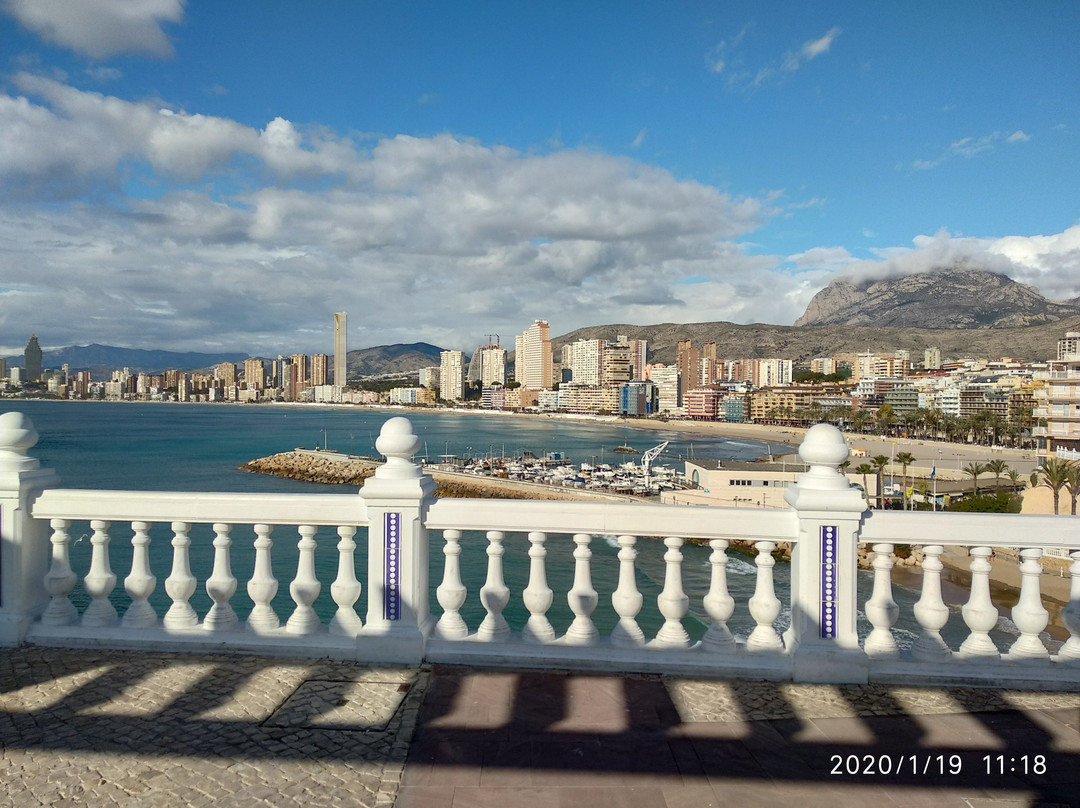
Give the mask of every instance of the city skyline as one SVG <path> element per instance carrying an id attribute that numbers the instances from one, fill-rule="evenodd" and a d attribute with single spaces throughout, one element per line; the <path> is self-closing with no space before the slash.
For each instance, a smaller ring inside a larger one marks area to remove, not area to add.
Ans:
<path id="1" fill-rule="evenodd" d="M 753 3 L 624 4 L 619 11 L 561 3 L 526 9 L 490 3 L 467 11 L 428 2 L 407 6 L 328 2 L 314 7 L 133 1 L 120 16 L 114 3 L 0 2 L 0 143 L 0 355 L 17 355 L 30 332 L 41 334 L 45 348 L 90 343 L 187 351 L 330 352 L 321 324 L 337 310 L 353 312 L 351 343 L 369 346 L 417 342 L 471 349 L 479 332 L 518 333 L 522 324 L 558 311 L 563 332 L 598 323 L 794 322 L 813 294 L 837 276 L 912 272 L 963 259 L 1033 285 L 1054 301 L 1080 296 L 1080 70 L 1074 44 L 1080 32 L 1080 12 L 1070 3 L 873 7 L 857 3 L 779 4 L 769 14 Z"/>

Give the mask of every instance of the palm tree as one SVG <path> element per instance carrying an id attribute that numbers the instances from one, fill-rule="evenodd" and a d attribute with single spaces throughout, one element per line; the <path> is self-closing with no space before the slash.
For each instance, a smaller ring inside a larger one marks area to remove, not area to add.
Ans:
<path id="1" fill-rule="evenodd" d="M 995 494 L 1000 484 L 1000 479 L 1009 469 L 1008 465 L 1003 459 L 994 459 L 985 464 L 985 471 L 992 473 L 995 479 Z"/>
<path id="2" fill-rule="evenodd" d="M 871 458 L 871 463 L 876 474 L 877 496 L 879 509 L 884 509 L 883 472 L 884 468 L 890 464 L 890 458 L 885 455 L 878 455 Z"/>
<path id="3" fill-rule="evenodd" d="M 1080 467 L 1073 463 L 1068 463 L 1065 486 L 1070 498 L 1071 509 L 1070 513 L 1075 516 L 1077 513 L 1077 499 L 1080 494 Z"/>
<path id="4" fill-rule="evenodd" d="M 972 461 L 964 467 L 964 473 L 973 477 L 973 496 L 977 495 L 977 485 L 978 477 L 988 469 L 984 464 Z"/>
<path id="5" fill-rule="evenodd" d="M 906 478 L 908 466 L 915 462 L 916 458 L 909 451 L 899 452 L 896 456 L 896 461 L 902 465 L 902 483 L 904 494 L 904 506 L 906 511 L 908 504 L 908 500 Z"/>
<path id="6" fill-rule="evenodd" d="M 855 467 L 854 472 L 857 474 L 861 474 L 863 478 L 863 484 L 864 496 L 869 506 L 868 481 L 867 476 L 874 471 L 873 467 L 869 464 L 863 463 Z"/>
<path id="7" fill-rule="evenodd" d="M 1038 479 L 1037 485 L 1050 488 L 1053 493 L 1054 514 L 1059 514 L 1059 505 L 1060 491 L 1066 484 L 1068 480 L 1068 466 L 1070 465 L 1067 461 L 1054 457 L 1047 459 L 1041 467 L 1032 476 L 1033 480 Z"/>
<path id="8" fill-rule="evenodd" d="M 1004 475 L 1010 482 L 1011 486 L 1015 489 L 1019 484 L 1022 475 L 1016 469 L 1008 468 Z"/>

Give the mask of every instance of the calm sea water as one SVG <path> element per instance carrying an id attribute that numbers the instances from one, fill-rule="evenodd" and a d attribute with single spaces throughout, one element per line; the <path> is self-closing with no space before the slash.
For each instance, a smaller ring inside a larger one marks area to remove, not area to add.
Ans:
<path id="1" fill-rule="evenodd" d="M 241 472 L 237 467 L 249 460 L 302 446 L 326 445 L 347 453 L 376 456 L 374 443 L 383 422 L 400 413 L 383 410 L 268 406 L 82 402 L 4 401 L 0 413 L 16 409 L 31 418 L 40 436 L 30 453 L 59 474 L 63 488 L 253 492 L 342 492 L 350 490 Z M 662 462 L 681 467 L 680 456 L 746 460 L 779 450 L 777 444 L 694 437 L 672 432 L 645 432 L 615 425 L 537 418 L 526 419 L 409 411 L 408 416 L 421 440 L 420 454 L 434 458 L 442 454 L 470 455 L 563 452 L 577 462 L 621 462 L 628 458 L 611 450 L 626 443 L 642 451 L 665 440 L 672 442 Z M 639 544 L 637 582 L 646 602 L 638 621 L 649 636 L 663 623 L 655 604 L 664 584 L 663 544 L 643 539 Z M 550 536 L 548 543 L 548 580 L 557 597 L 548 617 L 561 634 L 573 619 L 563 594 L 573 585 L 574 546 L 569 536 Z M 609 597 L 617 585 L 618 567 L 615 537 L 601 536 L 592 541 L 592 578 L 601 600 L 593 619 L 602 633 L 618 622 Z M 700 638 L 708 622 L 701 603 L 710 583 L 709 548 L 684 545 L 683 581 L 691 606 L 684 624 L 693 638 Z M 733 551 L 726 572 L 737 611 L 729 624 L 736 635 L 745 638 L 755 626 L 746 604 L 755 587 L 756 569 L 750 554 Z M 485 615 L 477 597 L 486 575 L 486 540 L 481 532 L 463 536 L 462 575 L 471 596 L 463 614 L 473 630 Z M 518 631 L 529 615 L 521 603 L 521 592 L 528 583 L 528 542 L 521 534 L 506 539 L 505 577 L 512 594 L 506 617 Z M 281 584 L 274 606 L 284 618 L 293 606 L 287 591 L 297 563 L 296 530 L 282 526 L 273 532 L 274 571 Z M 241 582 L 232 604 L 243 620 L 251 606 L 243 588 L 253 566 L 253 532 L 240 526 L 233 532 L 232 569 Z M 336 534 L 328 528 L 318 534 L 317 572 L 324 587 L 315 608 L 326 618 L 336 609 L 329 590 L 337 569 Z M 151 565 L 159 586 L 151 601 L 162 615 L 169 605 L 163 584 L 171 566 L 170 530 L 162 523 L 152 528 Z M 201 585 L 212 565 L 211 527 L 198 525 L 192 532 L 191 563 L 201 586 L 191 603 L 201 615 L 211 606 Z M 111 560 L 119 581 L 113 600 L 121 613 L 128 603 L 121 581 L 130 569 L 130 526 L 112 527 Z M 919 593 L 899 586 L 893 588 L 902 615 L 895 629 L 899 643 L 909 645 L 918 634 L 911 609 Z M 72 525 L 72 565 L 81 578 L 90 566 L 89 524 Z M 434 592 L 442 577 L 441 537 L 433 536 L 431 579 L 433 609 L 439 610 Z M 789 565 L 781 561 L 773 570 L 777 594 L 786 605 L 789 589 Z M 967 634 L 957 613 L 942 634 L 955 648 Z M 357 533 L 357 570 L 365 570 L 366 535 L 363 529 Z M 873 581 L 868 574 L 859 574 L 860 604 L 869 597 Z M 79 584 L 72 597 L 81 610 L 88 598 Z M 1008 647 L 1010 629 L 996 635 L 1000 647 Z M 785 609 L 776 626 L 785 629 L 791 614 Z M 870 624 L 860 617 L 860 632 L 869 633 Z M 357 607 L 362 616 L 367 607 L 363 595 Z"/>

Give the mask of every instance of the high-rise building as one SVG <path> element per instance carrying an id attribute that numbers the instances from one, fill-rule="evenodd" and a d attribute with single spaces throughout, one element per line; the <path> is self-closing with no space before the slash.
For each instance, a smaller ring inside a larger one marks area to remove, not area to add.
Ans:
<path id="1" fill-rule="evenodd" d="M 262 359 L 253 358 L 245 359 L 244 366 L 244 378 L 248 389 L 261 390 L 265 388 L 265 371 Z"/>
<path id="2" fill-rule="evenodd" d="M 42 363 L 42 351 L 39 345 L 36 334 L 32 334 L 28 342 L 24 351 L 24 370 L 25 374 L 23 378 L 24 382 L 36 382 L 41 380 L 43 370 Z"/>
<path id="3" fill-rule="evenodd" d="M 928 347 L 924 352 L 924 368 L 928 370 L 936 370 L 941 368 L 942 363 L 941 352 L 938 347 Z M 1059 340 L 1059 359 L 1066 358 L 1060 354 L 1061 348 L 1061 343 Z M 1080 333 L 1075 336 L 1080 337 Z"/>
<path id="4" fill-rule="evenodd" d="M 485 388 L 495 384 L 504 385 L 506 381 L 506 361 L 507 351 L 496 345 L 486 347 L 481 353 L 481 374 L 480 379 L 481 385 Z"/>
<path id="5" fill-rule="evenodd" d="M 225 386 L 232 386 L 236 385 L 237 368 L 236 364 L 229 362 L 225 362 L 219 364 L 214 367 L 214 378 L 219 381 Z"/>
<path id="6" fill-rule="evenodd" d="M 595 340 L 581 339 L 575 342 L 564 345 L 562 351 L 562 364 L 564 371 L 569 370 L 570 374 L 570 381 L 576 384 L 600 385 L 601 361 L 604 349 L 604 340 Z"/>
<path id="7" fill-rule="evenodd" d="M 693 347 L 691 339 L 679 339 L 677 346 L 676 363 L 680 377 L 680 383 L 679 399 L 682 400 L 687 390 L 697 385 L 700 376 L 701 352 Z"/>
<path id="8" fill-rule="evenodd" d="M 516 336 L 515 378 L 524 388 L 533 390 L 550 389 L 553 384 L 553 359 L 549 325 L 546 321 L 537 320 L 523 334 Z"/>
<path id="9" fill-rule="evenodd" d="M 618 345 L 624 345 L 628 346 L 631 379 L 638 380 L 644 379 L 646 363 L 647 347 L 647 340 L 628 339 L 626 335 L 619 335 L 617 341 Z"/>
<path id="10" fill-rule="evenodd" d="M 343 388 L 347 382 L 347 312 L 339 312 L 334 314 L 334 345 L 333 384 Z"/>
<path id="11" fill-rule="evenodd" d="M 329 384 L 329 357 L 325 354 L 313 354 L 310 359 L 311 363 L 310 373 L 311 386 L 321 386 Z"/>
<path id="12" fill-rule="evenodd" d="M 456 350 L 441 351 L 440 378 L 440 398 L 449 401 L 458 401 L 464 399 L 466 369 L 464 352 Z"/>

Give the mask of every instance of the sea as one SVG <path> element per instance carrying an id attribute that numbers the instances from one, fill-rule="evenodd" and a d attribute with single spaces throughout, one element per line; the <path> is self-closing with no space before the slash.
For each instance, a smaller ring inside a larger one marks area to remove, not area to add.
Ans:
<path id="1" fill-rule="evenodd" d="M 420 439 L 419 457 L 515 456 L 559 452 L 576 463 L 620 463 L 637 456 L 614 452 L 615 447 L 630 446 L 642 452 L 667 440 L 666 450 L 655 462 L 682 469 L 683 458 L 746 460 L 795 450 L 782 444 L 632 428 L 617 424 L 543 417 L 506 417 L 464 413 L 311 406 L 4 400 L 0 412 L 19 411 L 31 418 L 40 437 L 29 453 L 60 476 L 61 487 L 145 491 L 155 490 L 283 493 L 346 493 L 355 489 L 285 479 L 238 470 L 249 460 L 301 447 L 326 447 L 350 454 L 378 456 L 374 443 L 385 420 L 404 413 Z M 700 639 L 709 624 L 702 602 L 711 582 L 710 547 L 686 543 L 683 548 L 683 584 L 691 605 L 683 623 L 692 639 Z M 664 545 L 658 540 L 642 539 L 638 541 L 637 583 L 645 604 L 638 619 L 648 637 L 664 622 L 655 603 L 665 583 Z M 618 620 L 609 599 L 618 582 L 618 546 L 614 536 L 597 536 L 592 543 L 592 580 L 601 600 L 592 618 L 601 632 L 609 632 Z M 547 543 L 547 575 L 556 598 L 548 617 L 560 634 L 573 619 L 564 594 L 572 585 L 574 570 L 572 537 L 550 536 Z M 756 567 L 751 553 L 731 549 L 727 569 L 728 586 L 737 608 L 728 626 L 744 640 L 755 626 L 747 605 L 756 585 Z M 474 631 L 485 614 L 478 597 L 487 570 L 486 537 L 478 530 L 463 535 L 461 565 L 470 600 L 461 613 Z M 512 599 L 504 614 L 517 631 L 529 616 L 520 599 L 529 577 L 528 540 L 512 533 L 505 541 L 504 574 Z M 274 572 L 281 585 L 273 605 L 284 620 L 292 609 L 287 587 L 296 568 L 295 530 L 282 526 L 273 533 Z M 324 585 L 315 609 L 327 620 L 336 608 L 329 591 L 337 569 L 336 533 L 327 527 L 318 533 L 317 574 Z M 165 523 L 151 528 L 151 567 L 159 582 L 151 603 L 161 615 L 170 605 L 163 584 L 171 565 L 170 529 Z M 191 564 L 201 587 L 190 602 L 201 616 L 211 604 L 201 586 L 211 568 L 213 534 L 207 525 L 192 530 Z M 235 529 L 230 563 L 241 583 L 232 604 L 242 620 L 251 608 L 243 586 L 253 566 L 252 536 Z M 119 581 L 112 598 L 121 614 L 128 602 L 121 583 L 130 568 L 130 527 L 114 524 L 109 556 Z M 911 610 L 920 592 L 894 583 L 894 597 L 901 609 L 894 633 L 901 648 L 910 646 L 919 632 Z M 71 562 L 81 581 L 90 564 L 89 524 L 72 525 Z M 785 606 L 775 626 L 781 633 L 789 623 L 790 564 L 779 560 L 773 571 L 776 593 Z M 442 578 L 442 537 L 432 534 L 431 599 L 437 612 L 436 589 Z M 956 605 L 942 636 L 955 649 L 968 634 Z M 991 635 L 1003 651 L 1016 637 L 1016 628 L 1004 619 Z M 366 570 L 366 531 L 357 533 L 357 571 Z M 859 603 L 864 603 L 872 591 L 872 574 L 859 572 Z M 79 583 L 71 597 L 80 611 L 89 599 Z M 860 612 L 859 631 L 864 637 L 873 628 Z M 362 596 L 357 609 L 363 617 L 366 605 Z"/>

